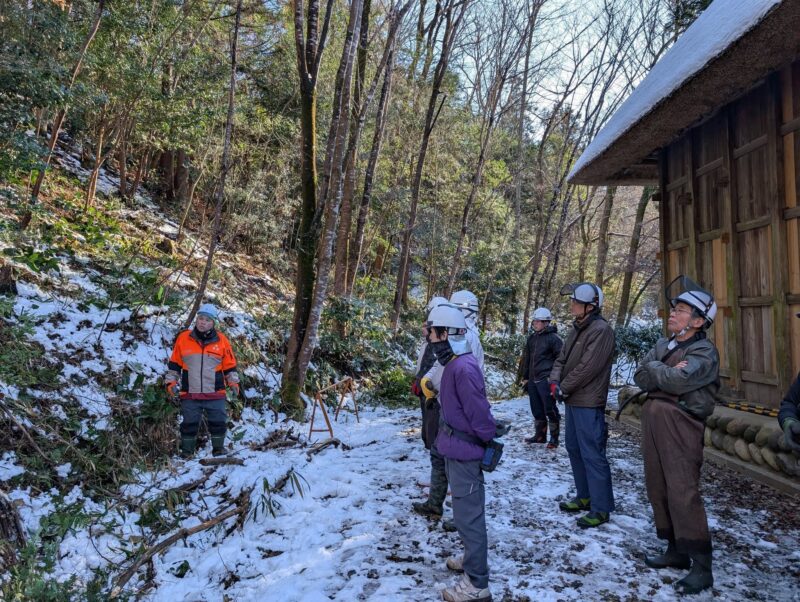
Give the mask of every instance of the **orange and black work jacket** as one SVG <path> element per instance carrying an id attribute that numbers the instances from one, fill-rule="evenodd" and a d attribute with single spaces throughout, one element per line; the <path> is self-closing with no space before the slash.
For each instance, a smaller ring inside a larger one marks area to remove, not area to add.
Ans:
<path id="1" fill-rule="evenodd" d="M 178 336 L 168 365 L 169 369 L 165 377 L 165 382 L 176 382 L 180 379 L 180 399 L 213 400 L 225 399 L 225 384 L 239 383 L 239 376 L 236 367 L 236 362 L 231 345 L 226 337 L 214 329 L 202 336 L 196 329 L 182 331 Z"/>

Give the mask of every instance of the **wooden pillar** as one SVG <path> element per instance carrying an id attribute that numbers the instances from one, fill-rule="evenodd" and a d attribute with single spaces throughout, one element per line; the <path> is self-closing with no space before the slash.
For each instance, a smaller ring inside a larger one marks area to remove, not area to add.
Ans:
<path id="1" fill-rule="evenodd" d="M 729 179 L 721 209 L 721 225 L 723 241 L 727 237 L 727 276 L 726 280 L 728 300 L 728 307 L 726 311 L 727 325 L 727 337 L 729 341 L 730 381 L 731 389 L 740 390 L 741 386 L 742 348 L 741 342 L 739 294 L 740 290 L 738 240 L 735 228 L 736 216 L 735 204 L 737 180 L 733 158 L 735 115 L 733 105 L 729 105 L 723 109 L 726 117 L 726 139 L 723 148 L 723 164 L 728 173 Z"/>

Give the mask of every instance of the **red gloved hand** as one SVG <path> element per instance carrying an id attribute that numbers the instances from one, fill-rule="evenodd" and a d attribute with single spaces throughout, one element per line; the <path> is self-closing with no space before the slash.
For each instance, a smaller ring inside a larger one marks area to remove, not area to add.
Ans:
<path id="1" fill-rule="evenodd" d="M 240 392 L 240 387 L 239 383 L 229 383 L 228 386 L 234 393 L 235 397 L 239 398 Z"/>
<path id="2" fill-rule="evenodd" d="M 178 397 L 178 389 L 177 382 L 172 381 L 165 384 L 167 396 L 170 397 Z"/>
<path id="3" fill-rule="evenodd" d="M 552 397 L 557 400 L 560 396 L 561 393 L 559 383 L 557 382 L 552 382 L 549 384 L 551 397 Z"/>
<path id="4" fill-rule="evenodd" d="M 417 379 L 414 379 L 412 383 L 411 390 L 412 394 L 416 396 L 421 396 L 422 392 L 419 386 Z"/>

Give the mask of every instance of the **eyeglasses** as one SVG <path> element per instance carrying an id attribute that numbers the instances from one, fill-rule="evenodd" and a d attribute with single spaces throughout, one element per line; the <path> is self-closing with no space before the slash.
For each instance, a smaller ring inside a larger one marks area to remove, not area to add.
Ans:
<path id="1" fill-rule="evenodd" d="M 691 311 L 689 311 L 681 309 L 676 308 L 672 307 L 674 308 L 670 308 L 669 313 L 672 314 L 681 314 L 690 315 L 690 316 L 694 313 Z"/>

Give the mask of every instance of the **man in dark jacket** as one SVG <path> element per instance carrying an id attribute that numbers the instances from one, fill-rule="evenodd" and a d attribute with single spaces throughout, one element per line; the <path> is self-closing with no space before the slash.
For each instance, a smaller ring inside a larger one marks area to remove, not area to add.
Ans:
<path id="1" fill-rule="evenodd" d="M 786 443 L 794 453 L 800 456 L 800 373 L 797 377 L 782 401 L 778 417 L 779 423 L 784 433 Z M 796 315 L 800 319 L 800 312 Z"/>
<path id="2" fill-rule="evenodd" d="M 447 475 L 452 493 L 454 522 L 464 548 L 464 556 L 448 558 L 446 565 L 449 569 L 465 573 L 454 586 L 441 591 L 443 599 L 452 602 L 489 602 L 492 598 L 489 588 L 488 545 L 485 518 L 485 497 L 483 473 L 481 467 L 485 444 L 495 437 L 496 426 L 486 395 L 482 370 L 472 353 L 466 338 L 467 324 L 460 310 L 452 306 L 444 305 L 433 309 L 429 316 L 430 344 L 443 367 L 439 397 L 441 404 L 442 424 L 436 439 L 436 447 L 445 459 Z"/>
<path id="3" fill-rule="evenodd" d="M 615 339 L 614 331 L 602 316 L 603 294 L 599 286 L 591 283 L 568 284 L 561 289 L 561 294 L 570 295 L 570 310 L 575 320 L 573 327 L 550 374 L 551 395 L 556 399 L 563 399 L 566 405 L 565 441 L 575 482 L 577 496 L 573 499 L 559 504 L 560 509 L 566 512 L 590 511 L 576 521 L 580 528 L 596 527 L 608 521 L 614 505 L 610 468 L 606 456 L 606 445 L 608 434 L 604 411 L 607 399 Z"/>
<path id="4" fill-rule="evenodd" d="M 532 333 L 528 337 L 521 362 L 520 384 L 528 389 L 535 430 L 533 436 L 524 440 L 529 443 L 545 443 L 549 424 L 550 438 L 546 448 L 553 449 L 558 447 L 560 417 L 556 402 L 550 394 L 548 378 L 553 365 L 561 350 L 563 343 L 557 332 L 556 326 L 551 325 L 552 315 L 549 309 L 541 307 L 533 312 Z"/>
<path id="5" fill-rule="evenodd" d="M 652 568 L 691 568 L 690 573 L 674 585 L 681 593 L 694 594 L 713 586 L 711 567 L 712 548 L 707 519 L 699 489 L 700 472 L 703 459 L 703 437 L 705 420 L 713 411 L 719 384 L 719 356 L 712 342 L 707 339 L 705 331 L 713 322 L 717 309 L 712 295 L 685 277 L 680 277 L 666 288 L 671 308 L 667 326 L 672 337 L 660 339 L 639 365 L 634 377 L 636 384 L 648 393 L 641 417 L 645 484 L 654 515 L 657 537 L 668 541 L 666 552 L 659 555 L 645 557 L 645 563 Z"/>

